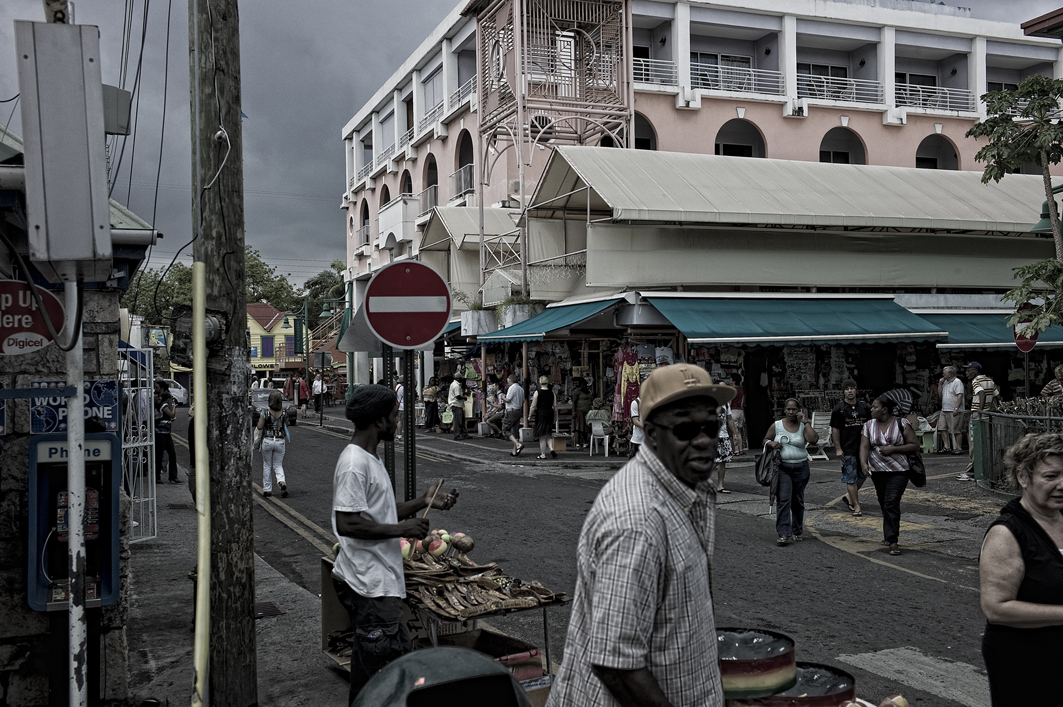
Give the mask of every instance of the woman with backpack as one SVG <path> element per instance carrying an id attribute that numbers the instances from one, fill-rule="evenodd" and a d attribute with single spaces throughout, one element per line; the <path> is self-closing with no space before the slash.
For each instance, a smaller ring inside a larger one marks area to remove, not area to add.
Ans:
<path id="1" fill-rule="evenodd" d="M 268 409 L 260 417 L 256 428 L 262 432 L 261 447 L 263 463 L 263 497 L 272 497 L 272 476 L 274 472 L 283 498 L 288 497 L 285 475 L 282 464 L 286 448 L 286 442 L 290 441 L 287 423 L 287 414 L 283 409 L 283 395 L 279 390 L 269 394 Z"/>

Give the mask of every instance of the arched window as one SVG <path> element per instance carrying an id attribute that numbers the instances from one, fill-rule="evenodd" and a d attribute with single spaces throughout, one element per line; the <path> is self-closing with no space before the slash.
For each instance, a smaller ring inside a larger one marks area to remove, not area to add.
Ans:
<path id="1" fill-rule="evenodd" d="M 916 152 L 915 167 L 925 169 L 958 170 L 959 166 L 958 154 L 953 144 L 942 135 L 936 134 L 927 137 L 921 142 Z"/>
<path id="2" fill-rule="evenodd" d="M 365 226 L 369 224 L 369 209 L 367 200 L 363 199 L 361 206 L 361 226 Z"/>
<path id="3" fill-rule="evenodd" d="M 382 208 L 386 205 L 391 201 L 390 191 L 387 185 L 383 185 L 380 194 L 380 208 Z"/>
<path id="4" fill-rule="evenodd" d="M 413 191 L 412 176 L 408 170 L 404 170 L 400 180 L 400 191 L 402 195 L 412 195 Z"/>
<path id="5" fill-rule="evenodd" d="M 727 156 L 753 157 L 762 158 L 766 156 L 766 148 L 762 135 L 752 122 L 742 119 L 732 119 L 723 125 L 717 133 L 715 141 L 715 154 Z"/>
<path id="6" fill-rule="evenodd" d="M 467 130 L 462 130 L 459 135 L 456 168 L 459 169 L 468 165 L 472 165 L 474 161 L 474 149 L 473 140 L 470 134 Z"/>
<path id="7" fill-rule="evenodd" d="M 825 134 L 820 145 L 820 162 L 861 165 L 866 165 L 866 156 L 863 144 L 858 135 L 853 131 L 845 127 L 835 127 Z"/>
<path id="8" fill-rule="evenodd" d="M 430 187 L 438 185 L 438 172 L 436 162 L 434 155 L 429 154 L 426 160 L 424 179 L 424 185 L 426 189 Z"/>
<path id="9" fill-rule="evenodd" d="M 635 136 L 634 149 L 651 150 L 657 150 L 657 138 L 652 124 L 642 115 L 636 112 L 634 115 L 634 132 Z"/>

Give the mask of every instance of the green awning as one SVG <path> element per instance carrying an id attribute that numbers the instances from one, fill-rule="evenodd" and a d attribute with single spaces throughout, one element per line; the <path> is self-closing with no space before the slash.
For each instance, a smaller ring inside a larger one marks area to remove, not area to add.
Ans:
<path id="1" fill-rule="evenodd" d="M 694 344 L 778 345 L 823 344 L 856 342 L 864 343 L 937 340 L 946 338 L 946 332 L 902 307 L 888 298 L 678 298 L 648 296 L 649 302 Z"/>
<path id="2" fill-rule="evenodd" d="M 948 340 L 938 344 L 938 348 L 963 349 L 1009 349 L 1017 351 L 1014 341 L 1013 329 L 1005 323 L 1010 315 L 1006 313 L 993 313 L 991 314 L 918 314 L 920 318 L 948 332 Z M 1063 327 L 1054 326 L 1039 335 L 1036 348 L 1050 348 L 1063 347 Z"/>
<path id="3" fill-rule="evenodd" d="M 530 341 L 541 341 L 551 332 L 575 325 L 597 314 L 616 303 L 615 299 L 599 301 L 548 308 L 536 316 L 507 328 L 477 337 L 478 341 L 489 343 Z"/>
<path id="4" fill-rule="evenodd" d="M 455 321 L 450 322 L 444 329 L 442 333 L 443 336 L 449 335 L 455 331 L 460 330 L 461 326 L 461 322 L 460 319 Z"/>

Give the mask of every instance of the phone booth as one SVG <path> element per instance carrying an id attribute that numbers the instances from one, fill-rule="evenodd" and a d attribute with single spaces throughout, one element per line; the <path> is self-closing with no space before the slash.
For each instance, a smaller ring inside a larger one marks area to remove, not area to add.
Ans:
<path id="1" fill-rule="evenodd" d="M 67 461 L 69 453 L 66 434 L 43 434 L 33 437 L 29 449 L 29 506 L 28 603 L 35 611 L 67 611 L 69 600 L 68 551 L 69 527 L 68 522 Z M 86 559 L 85 582 L 85 608 L 96 608 L 114 603 L 119 594 L 119 485 L 121 478 L 122 446 L 116 435 L 108 433 L 85 433 L 84 447 L 85 465 L 85 497 L 84 530 Z"/>

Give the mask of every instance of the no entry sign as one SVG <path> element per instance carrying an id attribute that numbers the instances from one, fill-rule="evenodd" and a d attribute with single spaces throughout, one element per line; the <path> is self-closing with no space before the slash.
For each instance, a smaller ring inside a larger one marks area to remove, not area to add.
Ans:
<path id="1" fill-rule="evenodd" d="M 26 283 L 20 280 L 0 279 L 0 353 L 7 355 L 32 353 L 40 350 L 52 341 L 43 318 L 43 314 L 37 307 L 29 287 Z M 46 289 L 38 288 L 43 304 L 52 323 L 58 332 L 62 327 L 64 319 L 63 305 L 57 297 Z"/>
<path id="2" fill-rule="evenodd" d="M 370 281 L 366 291 L 364 311 L 368 327 L 384 343 L 398 349 L 415 349 L 435 340 L 443 331 L 449 321 L 452 306 L 449 288 L 441 276 L 432 267 L 416 261 L 404 261 L 390 264 L 376 273 Z"/>
<path id="3" fill-rule="evenodd" d="M 1029 353 L 1036 345 L 1039 334 L 1035 330 L 1031 329 L 1027 331 L 1027 325 L 1032 314 L 1013 327 L 1013 334 L 1015 343 L 1020 352 Z M 1026 303 L 1019 307 L 1017 311 L 1022 312 L 1026 312 L 1034 309 L 1033 305 Z"/>

